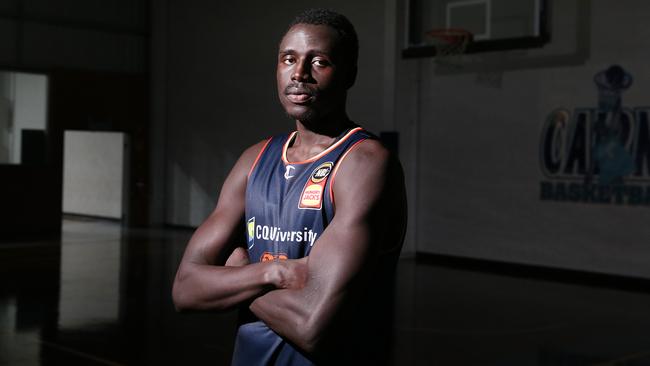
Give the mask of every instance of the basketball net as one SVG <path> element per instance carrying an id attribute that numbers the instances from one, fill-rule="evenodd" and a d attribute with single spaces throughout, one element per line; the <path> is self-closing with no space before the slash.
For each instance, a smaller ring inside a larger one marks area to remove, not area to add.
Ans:
<path id="1" fill-rule="evenodd" d="M 462 65 L 461 58 L 470 42 L 472 41 L 473 37 L 472 33 L 466 30 L 458 28 L 441 28 L 428 31 L 426 35 L 432 38 L 436 53 L 434 60 L 435 64 L 446 66 L 460 67 Z"/>
<path id="2" fill-rule="evenodd" d="M 468 46 L 473 40 L 473 34 L 466 30 L 458 28 L 440 28 L 428 31 L 425 34 L 432 39 L 432 44 L 436 51 L 434 59 L 435 64 L 450 71 L 462 69 L 467 66 L 471 66 L 474 69 L 478 67 L 476 78 L 476 84 L 497 88 L 501 88 L 503 72 L 490 69 L 485 63 L 483 58 L 475 54 L 471 57 L 465 53 Z"/>

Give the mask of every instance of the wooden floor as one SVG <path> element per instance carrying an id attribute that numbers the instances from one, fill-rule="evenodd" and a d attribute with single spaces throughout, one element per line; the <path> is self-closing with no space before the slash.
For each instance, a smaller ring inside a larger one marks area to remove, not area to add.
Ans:
<path id="1" fill-rule="evenodd" d="M 71 218 L 64 220 L 62 240 L 25 241 L 0 244 L 0 365 L 187 365 L 191 364 L 228 365 L 233 345 L 236 313 L 179 314 L 174 311 L 170 298 L 171 281 L 191 231 L 175 229 L 125 230 L 116 222 Z M 650 365 L 650 293 L 576 284 L 559 280 L 533 279 L 485 272 L 470 268 L 453 268 L 404 258 L 398 266 L 396 333 L 392 364 L 401 365 Z"/>

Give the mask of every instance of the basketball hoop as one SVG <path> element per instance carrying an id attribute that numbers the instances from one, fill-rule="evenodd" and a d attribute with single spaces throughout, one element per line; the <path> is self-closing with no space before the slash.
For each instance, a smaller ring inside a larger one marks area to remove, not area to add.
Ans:
<path id="1" fill-rule="evenodd" d="M 458 28 L 440 28 L 428 31 L 424 34 L 434 39 L 433 45 L 436 51 L 435 58 L 435 62 L 441 65 L 448 65 L 459 66 L 454 61 L 460 57 L 465 51 L 469 43 L 472 41 L 473 37 L 472 33 L 466 30 Z"/>

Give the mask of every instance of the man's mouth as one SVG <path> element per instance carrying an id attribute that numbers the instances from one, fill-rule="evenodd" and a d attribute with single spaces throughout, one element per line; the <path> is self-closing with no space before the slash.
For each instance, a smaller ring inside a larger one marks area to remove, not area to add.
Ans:
<path id="1" fill-rule="evenodd" d="M 303 104 L 308 103 L 314 98 L 314 94 L 311 90 L 306 87 L 299 84 L 295 84 L 288 86 L 285 90 L 285 94 L 288 100 L 296 104 Z"/>
<path id="2" fill-rule="evenodd" d="M 287 97 L 291 102 L 298 104 L 302 104 L 307 102 L 311 100 L 311 94 L 301 93 L 289 93 L 288 92 Z"/>

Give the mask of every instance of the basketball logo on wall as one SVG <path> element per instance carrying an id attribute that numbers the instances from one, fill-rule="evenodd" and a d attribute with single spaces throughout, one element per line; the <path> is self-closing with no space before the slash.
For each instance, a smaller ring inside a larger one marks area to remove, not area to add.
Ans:
<path id="1" fill-rule="evenodd" d="M 594 79 L 598 92 L 598 107 L 568 109 L 560 107 L 549 114 L 542 129 L 539 152 L 541 169 L 545 178 L 540 184 L 540 200 L 609 204 L 638 205 L 650 205 L 650 107 L 640 107 L 628 108 L 623 106 L 622 93 L 632 86 L 632 76 L 619 65 L 612 65 L 607 69 L 596 74 Z"/>

